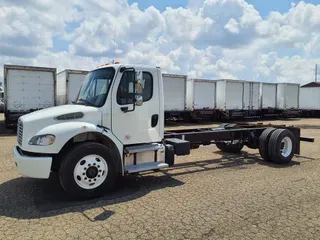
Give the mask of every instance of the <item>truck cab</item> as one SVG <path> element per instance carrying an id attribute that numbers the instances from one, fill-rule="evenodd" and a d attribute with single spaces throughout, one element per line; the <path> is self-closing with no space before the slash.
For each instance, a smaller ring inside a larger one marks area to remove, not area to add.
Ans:
<path id="1" fill-rule="evenodd" d="M 113 64 L 100 66 L 88 73 L 76 99 L 73 104 L 48 108 L 21 116 L 18 121 L 17 132 L 17 144 L 13 149 L 17 170 L 24 176 L 35 178 L 49 178 L 51 171 L 58 172 L 61 184 L 65 190 L 73 196 L 86 198 L 100 195 L 112 186 L 117 175 L 123 175 L 136 172 L 167 167 L 168 165 L 165 161 L 165 146 L 162 142 L 164 134 L 164 122 L 162 74 L 160 67 L 153 67 L 134 65 Z"/>

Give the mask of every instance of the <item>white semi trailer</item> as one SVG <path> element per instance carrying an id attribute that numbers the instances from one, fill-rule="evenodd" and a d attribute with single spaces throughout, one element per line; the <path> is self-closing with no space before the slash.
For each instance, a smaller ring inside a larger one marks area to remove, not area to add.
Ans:
<path id="1" fill-rule="evenodd" d="M 4 111 L 5 115 L 5 124 L 8 129 L 16 126 L 18 118 L 23 115 L 37 110 L 55 106 L 56 104 L 55 94 L 56 72 L 56 68 L 51 68 L 28 66 L 8 65 L 4 65 L 4 97 L 5 107 Z"/>
<path id="2" fill-rule="evenodd" d="M 60 183 L 65 191 L 72 197 L 83 199 L 104 195 L 108 190 L 115 186 L 116 177 L 138 172 L 163 169 L 174 165 L 174 155 L 188 155 L 191 149 L 204 145 L 216 144 L 218 148 L 225 152 L 239 153 L 245 144 L 251 148 L 259 149 L 260 154 L 265 160 L 277 163 L 286 163 L 290 162 L 294 154 L 300 154 L 300 141 L 314 141 L 309 138 L 301 138 L 299 128 L 282 126 L 244 125 L 225 124 L 216 129 L 193 129 L 174 131 L 164 131 L 164 94 L 162 73 L 160 67 L 154 67 L 120 64 L 112 64 L 95 69 L 89 73 L 74 104 L 59 106 L 41 110 L 21 116 L 19 120 L 17 131 L 17 143 L 13 148 L 15 164 L 19 173 L 27 177 L 47 179 L 52 171 L 58 172 Z"/>
<path id="3" fill-rule="evenodd" d="M 4 111 L 4 93 L 2 88 L 0 86 L 0 113 L 3 113 Z"/>
<path id="4" fill-rule="evenodd" d="M 56 91 L 55 90 L 56 96 L 56 101 L 58 106 L 60 105 L 71 104 L 76 98 L 88 72 L 88 71 L 84 70 L 66 69 L 57 74 Z"/>

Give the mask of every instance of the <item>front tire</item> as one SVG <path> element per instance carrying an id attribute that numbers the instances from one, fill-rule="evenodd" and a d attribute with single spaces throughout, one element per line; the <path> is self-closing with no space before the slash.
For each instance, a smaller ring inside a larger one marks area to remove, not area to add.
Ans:
<path id="1" fill-rule="evenodd" d="M 88 199 L 102 196 L 113 187 L 117 175 L 116 172 L 116 165 L 109 149 L 105 146 L 99 143 L 91 142 L 85 142 L 77 145 L 64 156 L 59 171 L 59 177 L 60 183 L 67 194 L 73 198 L 82 199 Z"/>

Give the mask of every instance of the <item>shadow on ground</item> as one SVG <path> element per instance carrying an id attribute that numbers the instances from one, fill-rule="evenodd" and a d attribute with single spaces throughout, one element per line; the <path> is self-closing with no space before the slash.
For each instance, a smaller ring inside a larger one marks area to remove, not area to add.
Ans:
<path id="1" fill-rule="evenodd" d="M 79 212 L 83 214 L 91 221 L 99 221 L 106 220 L 115 213 L 106 209 L 108 205 L 131 201 L 140 198 L 153 191 L 170 187 L 179 187 L 185 183 L 174 178 L 176 176 L 196 173 L 208 171 L 214 171 L 214 169 L 229 168 L 242 169 L 249 165 L 256 164 L 260 164 L 276 168 L 284 168 L 299 165 L 299 162 L 293 161 L 289 164 L 285 165 L 278 165 L 262 161 L 258 154 L 250 154 L 244 151 L 238 155 L 226 154 L 222 152 L 214 152 L 222 155 L 220 159 L 206 160 L 184 163 L 178 163 L 172 168 L 155 173 L 154 172 L 137 175 L 130 175 L 118 180 L 117 184 L 114 190 L 102 197 L 95 199 L 84 201 L 75 201 L 70 199 L 59 185 L 57 174 L 52 174 L 49 180 L 41 180 L 26 178 L 17 178 L 4 183 L 0 185 L 0 216 L 5 216 L 18 219 L 29 219 L 49 217 L 72 212 Z M 100 208 L 103 212 L 99 215 L 93 218 L 88 218 L 84 212 L 94 208 Z"/>
<path id="2" fill-rule="evenodd" d="M 225 153 L 220 151 L 215 152 L 215 154 L 221 154 L 221 159 L 205 160 L 194 162 L 186 163 L 182 163 L 176 164 L 172 169 L 161 171 L 168 174 L 172 177 L 176 176 L 200 172 L 209 171 L 216 169 L 230 168 L 237 169 L 246 169 L 248 165 L 258 164 L 274 168 L 286 168 L 299 165 L 301 163 L 293 160 L 288 164 L 276 164 L 271 162 L 267 162 L 262 160 L 259 154 L 251 154 L 243 151 L 239 154 L 235 154 Z M 313 158 L 303 157 L 304 156 L 299 156 L 300 159 L 314 160 Z M 186 169 L 186 172 L 181 171 L 175 174 L 174 170 L 179 170 Z M 187 170 L 192 166 L 198 168 L 195 170 Z"/>
<path id="3" fill-rule="evenodd" d="M 0 120 L 0 136 L 15 136 L 16 134 L 16 129 L 10 130 L 12 129 L 6 129 L 5 126 L 4 120 Z"/>
<path id="4" fill-rule="evenodd" d="M 116 188 L 102 197 L 85 201 L 76 201 L 69 198 L 60 186 L 57 174 L 52 174 L 48 180 L 43 180 L 27 178 L 17 178 L 4 183 L 0 185 L 0 216 L 5 216 L 20 219 L 29 219 L 49 217 L 72 212 L 83 212 L 91 209 L 105 206 L 133 200 L 141 197 L 152 191 L 163 188 L 180 186 L 184 183 L 168 176 L 155 173 L 159 176 L 146 176 L 142 177 L 138 175 L 130 175 L 118 180 Z M 94 220 L 104 220 L 114 213 L 106 210 Z"/>

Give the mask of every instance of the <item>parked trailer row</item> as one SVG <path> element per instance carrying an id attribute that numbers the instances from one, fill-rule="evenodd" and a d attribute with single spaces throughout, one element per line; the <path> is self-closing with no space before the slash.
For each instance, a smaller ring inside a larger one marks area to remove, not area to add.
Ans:
<path id="1" fill-rule="evenodd" d="M 249 81 L 226 79 L 210 80 L 212 79 L 188 79 L 188 75 L 168 74 L 163 72 L 164 103 L 165 119 L 182 119 L 186 120 L 199 119 L 209 119 L 216 120 L 242 117 L 255 117 L 276 116 L 286 114 L 300 114 L 299 103 L 300 90 L 299 84 L 279 83 L 264 83 Z M 5 107 L 5 123 L 7 127 L 12 127 L 17 124 L 17 120 L 20 116 L 33 111 L 54 106 L 69 104 L 76 98 L 88 72 L 89 71 L 67 69 L 57 74 L 55 68 L 50 68 L 12 65 L 4 65 Z"/>
<path id="2" fill-rule="evenodd" d="M 300 91 L 299 84 L 287 83 L 270 83 L 225 79 L 214 80 L 206 79 L 189 79 L 184 75 L 167 75 L 164 81 L 164 90 L 168 89 L 171 97 L 165 98 L 165 106 L 175 106 L 175 108 L 164 108 L 167 112 L 166 117 L 179 116 L 186 116 L 189 114 L 191 118 L 202 119 L 204 118 L 217 120 L 218 119 L 226 119 L 240 117 L 260 117 L 277 116 L 281 115 L 286 116 L 299 116 L 300 112 L 299 107 L 299 93 Z M 185 103 L 185 107 L 183 109 L 183 103 Z"/>
<path id="3" fill-rule="evenodd" d="M 34 111 L 60 105 L 70 104 L 76 97 L 88 71 L 67 69 L 57 74 L 55 68 L 12 65 L 4 65 L 4 102 L 5 124 L 7 128 L 12 128 L 16 126 L 18 118 L 23 115 Z"/>
<path id="4" fill-rule="evenodd" d="M 166 119 L 178 118 L 182 119 L 189 120 L 192 115 L 197 118 L 197 115 L 202 115 L 209 116 L 214 119 L 235 117 L 240 116 L 260 116 L 264 114 L 265 116 L 278 115 L 281 111 L 298 109 L 299 84 L 294 84 L 282 83 L 278 84 L 254 82 L 226 79 L 219 80 L 201 79 L 188 79 L 188 75 L 168 74 L 163 72 L 164 102 L 164 108 Z M 89 71 L 73 70 L 65 70 L 57 74 L 57 105 L 70 104 L 77 95 L 86 75 Z"/>

